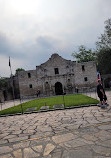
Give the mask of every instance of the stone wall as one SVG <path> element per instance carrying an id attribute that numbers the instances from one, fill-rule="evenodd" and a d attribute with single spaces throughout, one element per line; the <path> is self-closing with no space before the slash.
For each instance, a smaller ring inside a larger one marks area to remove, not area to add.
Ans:
<path id="1" fill-rule="evenodd" d="M 41 65 L 36 67 L 37 80 L 37 84 L 40 89 L 41 86 L 43 94 L 46 94 L 47 93 L 47 86 L 50 91 L 50 92 L 50 94 L 55 95 L 55 84 L 58 82 L 62 83 L 63 93 L 67 88 L 67 84 L 69 80 L 70 80 L 70 81 L 73 87 L 74 83 L 74 72 L 73 68 L 74 66 L 74 62 L 70 61 L 71 60 L 66 60 L 61 57 L 57 54 L 53 54 L 51 57 L 46 63 L 42 64 Z M 57 74 L 55 74 L 55 69 L 59 69 L 58 70 Z M 49 91 L 48 91 L 48 94 L 49 92 Z"/>
<path id="2" fill-rule="evenodd" d="M 75 86 L 78 87 L 95 87 L 97 83 L 97 77 L 96 66 L 95 62 L 89 61 L 91 62 L 77 63 L 76 63 L 74 71 L 75 73 Z"/>
<path id="3" fill-rule="evenodd" d="M 22 97 L 27 96 L 31 96 L 36 94 L 37 87 L 36 80 L 36 71 L 34 70 L 31 70 L 27 71 L 23 71 L 18 73 L 19 88 L 20 92 L 20 96 Z"/>

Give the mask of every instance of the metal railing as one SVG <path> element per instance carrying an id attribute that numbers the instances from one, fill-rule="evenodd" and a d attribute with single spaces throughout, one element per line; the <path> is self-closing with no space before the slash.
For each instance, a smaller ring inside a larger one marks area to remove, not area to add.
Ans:
<path id="1" fill-rule="evenodd" d="M 0 103 L 0 111 L 2 111 L 11 107 L 15 107 L 20 104 L 20 108 L 19 113 L 23 114 L 24 113 L 29 113 L 37 111 L 35 110 L 44 111 L 58 109 L 64 109 L 66 105 L 67 103 L 68 105 L 68 99 L 66 104 L 66 100 L 65 100 L 67 95 L 61 95 L 61 102 L 60 100 L 59 107 L 56 101 L 55 103 L 53 100 L 53 106 L 55 105 L 55 109 L 54 107 L 51 106 L 51 109 L 50 106 L 49 102 L 45 101 L 41 101 L 39 104 L 39 106 L 38 108 L 37 105 L 33 107 L 33 106 L 30 105 L 30 102 L 27 101 L 43 98 L 48 98 L 48 96 L 42 97 L 44 96 L 35 97 L 37 96 L 26 96 L 16 100 L 6 101 L 2 103 Z M 73 94 L 83 94 L 93 98 L 98 99 L 96 91 L 96 89 L 93 89 L 85 87 L 85 88 L 81 90 L 82 89 L 77 89 L 79 90 L 75 93 Z M 26 107 L 26 102 L 27 104 L 27 109 L 26 109 L 25 105 Z M 38 109 L 34 109 L 34 107 L 37 107 L 37 108 Z M 41 108 L 41 109 L 39 107 L 43 107 L 45 108 Z M 56 97 L 54 96 L 49 96 L 52 97 Z"/>

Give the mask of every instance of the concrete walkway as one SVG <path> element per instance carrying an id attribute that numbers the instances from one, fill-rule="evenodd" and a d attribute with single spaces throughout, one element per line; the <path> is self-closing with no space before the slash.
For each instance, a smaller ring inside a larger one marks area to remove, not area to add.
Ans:
<path id="1" fill-rule="evenodd" d="M 4 103 L 0 103 L 0 111 L 8 108 L 13 107 L 20 104 L 21 103 L 27 102 L 27 101 L 35 99 L 36 98 L 32 98 L 30 99 L 25 99 L 20 101 L 20 99 L 17 99 L 13 101 L 13 100 L 2 102 Z"/>
<path id="2" fill-rule="evenodd" d="M 92 93 L 85 93 L 87 94 L 84 94 L 88 96 L 96 99 L 99 100 L 99 99 L 96 93 L 94 92 L 90 92 Z M 108 99 L 107 101 L 111 106 L 111 91 L 106 91 L 107 99 Z"/>
<path id="3" fill-rule="evenodd" d="M 95 107 L 89 107 L 79 108 L 67 110 L 61 110 L 46 112 L 29 114 L 4 117 L 0 117 L 0 158 L 103 158 L 108 157 L 106 158 L 111 158 L 111 92 L 107 93 L 109 104 L 110 104 L 106 109 L 102 109 L 99 107 L 93 106 Z"/>

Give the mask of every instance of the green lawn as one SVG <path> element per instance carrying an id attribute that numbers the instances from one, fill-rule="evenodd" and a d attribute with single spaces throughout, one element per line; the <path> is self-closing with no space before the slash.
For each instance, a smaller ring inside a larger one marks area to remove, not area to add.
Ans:
<path id="1" fill-rule="evenodd" d="M 37 107 L 37 110 L 35 111 L 39 111 L 42 106 L 49 106 L 50 109 L 54 108 L 53 107 L 53 105 L 57 105 L 64 104 L 65 106 L 66 107 L 77 106 L 81 105 L 96 104 L 98 103 L 98 100 L 92 98 L 81 94 L 77 94 L 73 95 L 66 95 L 63 97 L 64 96 L 60 96 L 45 98 L 36 99 L 23 103 L 18 105 L 4 110 L 0 111 L 0 115 L 9 114 L 21 113 L 21 105 L 23 109 L 23 112 L 26 112 L 26 109 L 33 107 Z"/>

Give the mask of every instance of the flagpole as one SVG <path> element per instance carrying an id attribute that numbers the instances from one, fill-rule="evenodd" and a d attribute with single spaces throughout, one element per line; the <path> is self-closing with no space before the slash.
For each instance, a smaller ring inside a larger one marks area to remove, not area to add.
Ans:
<path id="1" fill-rule="evenodd" d="M 11 75 L 11 81 L 12 91 L 13 97 L 14 107 L 15 105 L 15 100 L 14 87 L 13 77 L 12 72 L 11 66 L 10 57 L 9 58 L 9 64 Z"/>

